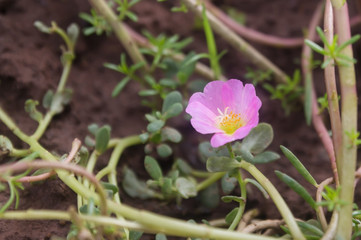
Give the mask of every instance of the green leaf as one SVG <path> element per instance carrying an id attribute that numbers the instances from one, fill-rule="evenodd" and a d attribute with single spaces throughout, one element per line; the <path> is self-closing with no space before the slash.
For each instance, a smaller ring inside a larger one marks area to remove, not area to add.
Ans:
<path id="1" fill-rule="evenodd" d="M 237 185 L 237 179 L 234 177 L 230 177 L 228 172 L 222 177 L 221 181 L 221 185 L 222 189 L 225 194 L 230 194 L 234 189 Z"/>
<path id="2" fill-rule="evenodd" d="M 161 133 L 162 141 L 166 141 L 168 140 L 174 143 L 178 143 L 182 140 L 182 136 L 181 133 L 177 130 L 173 128 L 169 127 L 164 127 L 161 131 Z"/>
<path id="3" fill-rule="evenodd" d="M 130 79 L 128 76 L 124 78 L 117 84 L 112 93 L 112 97 L 115 97 L 119 95 L 119 94 L 129 82 L 130 80 Z"/>
<path id="4" fill-rule="evenodd" d="M 198 196 L 200 200 L 202 206 L 207 209 L 213 209 L 218 206 L 220 201 L 218 185 L 216 184 L 212 184 L 198 194 Z"/>
<path id="5" fill-rule="evenodd" d="M 166 123 L 162 120 L 156 120 L 148 124 L 147 129 L 148 132 L 153 133 L 154 133 L 160 130 L 165 124 Z"/>
<path id="6" fill-rule="evenodd" d="M 235 208 L 230 212 L 226 215 L 225 220 L 228 225 L 231 225 L 237 214 L 239 208 L 237 207 Z"/>
<path id="7" fill-rule="evenodd" d="M 143 234 L 144 233 L 140 231 L 136 231 L 132 230 L 129 232 L 129 240 L 139 240 Z"/>
<path id="8" fill-rule="evenodd" d="M 260 183 L 259 183 L 255 180 L 254 179 L 246 178 L 245 181 L 246 183 L 250 183 L 252 184 L 259 189 L 266 199 L 269 199 L 269 196 L 267 192 Z"/>
<path id="9" fill-rule="evenodd" d="M 133 197 L 137 197 L 141 199 L 147 199 L 155 196 L 155 192 L 147 187 L 146 183 L 144 181 L 140 181 L 137 177 L 133 171 L 126 167 L 123 169 L 124 178 L 122 182 L 122 186 L 125 191 L 129 196 Z"/>
<path id="10" fill-rule="evenodd" d="M 144 96 L 142 97 L 149 96 L 154 96 L 158 94 L 158 91 L 151 89 L 147 90 L 142 90 L 138 93 L 139 95 L 140 96 Z"/>
<path id="11" fill-rule="evenodd" d="M 311 41 L 312 40 L 305 39 L 305 44 L 309 46 L 311 49 L 320 54 L 324 55 L 326 53 L 324 49 L 325 48 L 323 48 L 317 44 Z"/>
<path id="12" fill-rule="evenodd" d="M 43 107 L 47 109 L 49 109 L 51 105 L 53 99 L 54 93 L 52 90 L 48 90 L 44 96 L 42 102 Z"/>
<path id="13" fill-rule="evenodd" d="M 177 116 L 181 113 L 182 113 L 183 109 L 183 105 L 180 103 L 176 103 L 174 104 L 168 108 L 166 112 L 165 111 L 163 115 L 165 119 L 167 119 Z"/>
<path id="14" fill-rule="evenodd" d="M 144 161 L 144 165 L 146 170 L 151 177 L 155 180 L 158 180 L 163 177 L 162 171 L 157 161 L 153 158 L 149 156 L 146 156 Z"/>
<path id="15" fill-rule="evenodd" d="M 324 235 L 323 231 L 319 228 L 312 224 L 308 222 L 297 221 L 297 224 L 300 228 L 302 232 L 306 235 L 314 236 L 320 238 Z"/>
<path id="16" fill-rule="evenodd" d="M 143 133 L 139 135 L 139 137 L 142 143 L 146 143 L 148 141 L 149 137 L 149 133 L 145 132 L 147 133 Z"/>
<path id="17" fill-rule="evenodd" d="M 106 182 L 101 181 L 101 183 L 105 190 L 109 190 L 114 194 L 116 194 L 119 190 L 117 186 L 113 184 Z"/>
<path id="18" fill-rule="evenodd" d="M 190 197 L 193 197 L 197 195 L 197 193 L 196 184 L 192 181 L 188 180 L 187 178 L 181 177 L 177 179 L 175 184 L 176 188 L 181 196 L 186 199 Z"/>
<path id="19" fill-rule="evenodd" d="M 36 109 L 38 108 L 36 108 L 39 103 L 38 101 L 30 99 L 28 99 L 25 103 L 25 111 L 29 114 L 32 119 L 38 122 L 40 122 L 43 118 L 43 114 Z"/>
<path id="20" fill-rule="evenodd" d="M 111 129 L 110 126 L 106 125 L 97 130 L 95 138 L 95 150 L 101 154 L 107 150 L 108 145 L 110 138 L 110 133 Z"/>
<path id="21" fill-rule="evenodd" d="M 156 233 L 155 240 L 167 240 L 167 239 L 166 235 L 162 233 L 158 233 L 157 235 Z"/>
<path id="22" fill-rule="evenodd" d="M 161 143 L 163 144 L 158 145 L 156 148 L 156 150 L 159 156 L 163 158 L 166 158 L 172 155 L 173 151 L 171 147 L 167 144 Z"/>
<path id="23" fill-rule="evenodd" d="M 162 114 L 165 114 L 174 104 L 179 103 L 182 105 L 182 97 L 181 93 L 177 91 L 172 91 L 174 92 L 170 92 L 165 98 L 162 107 Z"/>
<path id="24" fill-rule="evenodd" d="M 0 135 L 0 156 L 4 154 L 6 154 L 10 153 L 13 149 L 13 145 L 9 138 L 3 135 Z"/>
<path id="25" fill-rule="evenodd" d="M 306 121 L 307 125 L 310 125 L 312 120 L 312 79 L 311 74 L 307 74 L 305 77 L 305 85 L 304 104 L 304 109 Z"/>
<path id="26" fill-rule="evenodd" d="M 254 154 L 256 154 L 260 153 L 269 146 L 273 139 L 273 130 L 270 124 L 264 123 L 260 123 L 259 125 L 252 129 L 250 133 L 246 136 L 242 142 L 241 147 L 241 149 L 247 150 Z"/>
<path id="27" fill-rule="evenodd" d="M 79 34 L 79 28 L 77 24 L 73 23 L 71 23 L 67 29 L 67 34 L 69 37 L 69 38 L 73 44 L 73 46 L 76 42 L 78 38 Z"/>
<path id="28" fill-rule="evenodd" d="M 311 196 L 306 189 L 295 180 L 289 176 L 288 175 L 276 170 L 275 172 L 278 178 L 281 180 L 285 183 L 299 195 L 314 209 L 316 208 L 316 203 L 314 199 Z"/>
<path id="29" fill-rule="evenodd" d="M 175 164 L 179 170 L 179 171 L 185 175 L 189 175 L 192 171 L 192 169 L 190 165 L 182 159 L 178 158 L 175 162 Z"/>
<path id="30" fill-rule="evenodd" d="M 269 163 L 279 159 L 280 158 L 279 154 L 276 153 L 271 151 L 265 151 L 255 156 L 252 161 L 253 161 L 253 164 L 260 164 Z"/>
<path id="31" fill-rule="evenodd" d="M 198 147 L 198 152 L 200 156 L 202 161 L 205 162 L 207 161 L 209 157 L 216 156 L 229 156 L 229 152 L 228 152 L 227 148 L 223 147 L 216 149 L 211 146 L 209 141 L 205 141 L 205 142 L 200 143 Z"/>
<path id="32" fill-rule="evenodd" d="M 229 171 L 235 168 L 240 167 L 240 163 L 234 159 L 227 157 L 223 157 L 213 156 L 208 159 L 206 165 L 208 171 L 213 172 L 224 172 Z"/>
<path id="33" fill-rule="evenodd" d="M 42 22 L 40 21 L 35 21 L 34 24 L 35 27 L 40 31 L 44 33 L 50 34 L 51 33 L 51 29 Z"/>
<path id="34" fill-rule="evenodd" d="M 58 114 L 62 112 L 64 108 L 65 105 L 69 103 L 72 95 L 72 91 L 69 89 L 65 89 L 64 91 L 59 93 L 59 92 L 54 94 L 53 98 L 51 103 L 50 110 Z"/>
<path id="35" fill-rule="evenodd" d="M 163 178 L 163 183 L 161 187 L 162 194 L 167 198 L 172 194 L 172 180 L 173 179 L 165 177 L 167 178 Z"/>
<path id="36" fill-rule="evenodd" d="M 290 150 L 283 146 L 280 146 L 281 149 L 283 153 L 291 163 L 297 170 L 307 181 L 313 185 L 313 186 L 318 187 L 318 185 L 316 181 L 304 166 L 301 162 Z"/>
<path id="37" fill-rule="evenodd" d="M 98 124 L 94 123 L 93 123 L 89 125 L 88 126 L 88 131 L 95 136 L 96 135 L 99 128 Z"/>
<path id="38" fill-rule="evenodd" d="M 245 202 L 245 199 L 243 197 L 235 196 L 224 196 L 220 199 L 224 202 L 227 203 L 234 201 L 240 203 Z"/>

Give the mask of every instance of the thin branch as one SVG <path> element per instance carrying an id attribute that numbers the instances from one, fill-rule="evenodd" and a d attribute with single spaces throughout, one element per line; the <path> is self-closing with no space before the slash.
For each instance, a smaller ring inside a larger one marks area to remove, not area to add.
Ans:
<path id="1" fill-rule="evenodd" d="M 56 174 L 56 172 L 55 171 L 51 171 L 49 172 L 35 176 L 26 176 L 21 178 L 16 181 L 18 182 L 32 182 L 41 181 L 46 179 Z M 69 154 L 63 163 L 67 164 L 71 162 L 77 153 L 81 145 L 81 141 L 80 140 L 76 138 L 73 142 L 72 144 L 72 148 Z"/>
<path id="2" fill-rule="evenodd" d="M 264 70 L 271 70 L 275 77 L 278 82 L 285 83 L 287 80 L 287 75 L 275 65 L 268 59 L 247 42 L 241 38 L 226 26 L 211 13 L 208 11 L 206 11 L 207 17 L 213 30 L 226 41 L 237 50 L 244 54 L 245 57 L 249 59 L 254 64 Z M 184 0 L 184 3 L 197 15 L 201 18 L 202 12 L 202 6 L 199 2 L 203 1 L 191 0 Z"/>
<path id="3" fill-rule="evenodd" d="M 328 133 L 328 131 L 324 124 L 323 120 L 319 114 L 316 92 L 313 84 L 312 67 L 311 61 L 312 57 L 312 51 L 310 47 L 305 44 L 303 48 L 302 55 L 302 60 L 301 64 L 302 70 L 305 80 L 305 85 L 310 84 L 311 92 L 311 106 L 312 122 L 315 129 L 328 154 L 335 179 L 338 184 L 338 176 L 335 156 L 333 144 L 332 140 Z M 313 41 L 316 37 L 316 32 L 315 30 L 322 17 L 322 11 L 323 6 L 322 1 L 318 6 L 311 20 L 309 28 L 309 34 L 308 38 Z M 306 113 L 308 110 L 306 107 Z"/>
<path id="4" fill-rule="evenodd" d="M 40 169 L 44 168 L 61 169 L 69 171 L 87 178 L 93 183 L 99 194 L 100 199 L 101 211 L 103 215 L 107 215 L 107 205 L 106 194 L 103 188 L 99 182 L 94 175 L 88 172 L 82 167 L 75 165 L 58 162 L 50 162 L 42 160 L 37 161 L 29 162 L 16 162 L 18 163 L 7 164 L 0 166 L 0 173 L 3 174 L 10 172 L 14 172 L 23 171 L 30 169 Z"/>
<path id="5" fill-rule="evenodd" d="M 284 38 L 266 34 L 257 31 L 246 27 L 239 24 L 218 8 L 209 1 L 205 1 L 205 4 L 208 10 L 228 27 L 235 32 L 246 39 L 250 40 L 254 42 L 266 45 L 283 48 L 288 48 L 301 47 L 304 42 L 304 37 L 294 38 Z"/>
<path id="6" fill-rule="evenodd" d="M 120 41 L 124 47 L 131 58 L 134 64 L 141 62 L 145 62 L 145 68 L 148 69 L 148 67 L 147 63 L 142 54 L 124 26 L 123 24 L 117 17 L 113 11 L 104 0 L 89 0 L 89 1 L 93 8 L 97 10 L 97 12 L 101 14 L 111 26 L 116 36 Z"/>
<path id="7" fill-rule="evenodd" d="M 322 201 L 322 193 L 324 189 L 325 186 L 328 185 L 333 182 L 333 178 L 327 178 L 326 180 L 322 181 L 319 185 L 317 189 L 316 196 L 316 202 L 319 203 Z M 328 227 L 327 223 L 322 206 L 318 206 L 316 210 L 316 213 L 319 220 L 323 229 L 325 232 Z"/>
<path id="8" fill-rule="evenodd" d="M 331 124 L 333 144 L 335 153 L 337 166 L 340 167 L 340 160 L 342 157 L 342 126 L 339 107 L 338 100 L 339 102 L 337 90 L 335 73 L 334 60 L 332 60 L 325 68 L 324 75 L 325 73 L 325 83 L 327 91 L 328 100 L 329 108 L 329 112 Z M 333 27 L 333 21 L 334 23 L 332 6 L 330 0 L 326 0 L 324 22 L 324 30 L 327 41 L 331 44 L 333 41 L 334 34 Z M 338 187 L 339 183 L 338 176 L 335 175 L 336 184 Z M 325 62 L 328 56 L 324 56 Z M 334 171 L 338 169 L 334 169 L 334 165 L 333 167 Z"/>
<path id="9" fill-rule="evenodd" d="M 124 26 L 137 44 L 142 47 L 149 48 L 154 48 L 154 46 L 144 37 L 135 31 L 130 27 L 128 25 L 124 24 Z M 209 80 L 215 80 L 213 71 L 206 65 L 202 63 L 198 62 L 197 62 L 195 66 L 195 72 Z M 177 53 L 169 52 L 170 57 L 177 61 L 181 62 L 185 59 L 185 55 L 180 53 Z M 227 78 L 222 75 L 221 75 L 218 80 L 220 80 L 225 81 L 226 79 Z"/>
<path id="10" fill-rule="evenodd" d="M 266 220 L 253 223 L 249 225 L 245 228 L 244 228 L 242 232 L 245 233 L 251 233 L 266 229 L 273 228 L 279 228 L 283 223 L 284 225 L 284 220 L 280 220 L 276 219 L 277 220 Z"/>

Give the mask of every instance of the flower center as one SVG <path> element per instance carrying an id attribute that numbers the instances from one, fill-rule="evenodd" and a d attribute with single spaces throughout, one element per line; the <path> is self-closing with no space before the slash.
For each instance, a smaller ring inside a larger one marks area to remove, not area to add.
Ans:
<path id="1" fill-rule="evenodd" d="M 233 134 L 236 130 L 245 125 L 245 123 L 243 119 L 241 118 L 241 114 L 239 113 L 237 114 L 232 111 L 228 112 L 229 107 L 227 107 L 223 112 L 219 109 L 217 109 L 220 114 L 220 116 L 217 116 L 217 120 L 218 128 L 222 130 L 227 134 Z"/>

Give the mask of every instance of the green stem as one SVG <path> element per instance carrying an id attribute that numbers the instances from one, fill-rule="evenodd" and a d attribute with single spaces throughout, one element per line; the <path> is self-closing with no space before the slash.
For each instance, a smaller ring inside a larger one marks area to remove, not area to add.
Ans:
<path id="1" fill-rule="evenodd" d="M 228 230 L 235 230 L 239 223 L 241 219 L 244 212 L 247 196 L 246 186 L 246 182 L 244 181 L 242 177 L 241 170 L 238 170 L 237 173 L 237 178 L 240 188 L 241 192 L 241 196 L 244 201 L 239 202 L 239 207 L 236 215 L 232 223 L 229 227 Z"/>
<path id="2" fill-rule="evenodd" d="M 221 68 L 220 68 L 218 59 L 216 43 L 215 42 L 213 33 L 207 17 L 206 10 L 205 6 L 203 4 L 202 14 L 204 33 L 205 31 L 206 40 L 208 48 L 210 64 L 214 74 L 214 79 L 218 79 L 221 74 Z"/>
<path id="3" fill-rule="evenodd" d="M 142 54 L 139 50 L 133 39 L 130 36 L 126 28 L 125 28 L 123 24 L 118 18 L 113 11 L 104 0 L 89 0 L 90 4 L 102 15 L 103 15 L 106 20 L 111 26 L 116 36 L 120 41 L 135 64 L 141 62 L 146 62 Z M 148 69 L 149 67 L 146 63 L 144 68 Z"/>
<path id="4" fill-rule="evenodd" d="M 240 167 L 244 169 L 250 173 L 263 187 L 268 193 L 272 199 L 289 228 L 290 231 L 293 238 L 299 240 L 305 240 L 305 238 L 300 230 L 292 213 L 288 207 L 284 200 L 272 183 L 253 165 L 245 161 L 240 162 Z"/>
<path id="5" fill-rule="evenodd" d="M 354 194 L 354 173 L 356 169 L 357 147 L 346 133 L 353 133 L 357 131 L 357 102 L 356 81 L 354 65 L 350 63 L 348 66 L 338 66 L 339 70 L 340 83 L 341 87 L 341 101 L 342 137 L 342 158 L 340 159 L 338 169 L 339 173 L 341 190 L 340 193 L 340 201 L 348 203 L 341 206 L 337 230 L 336 238 L 341 239 L 350 239 L 352 232 L 352 206 Z M 348 9 L 348 5 L 341 0 L 333 0 L 332 4 L 334 8 L 336 29 L 339 37 L 339 45 L 340 45 L 351 38 Z M 352 45 L 349 45 L 339 53 L 353 59 Z"/>
<path id="6" fill-rule="evenodd" d="M 226 173 L 227 172 L 219 172 L 212 174 L 212 175 L 203 181 L 197 184 L 196 188 L 198 192 L 205 189 L 223 177 Z"/>
<path id="7" fill-rule="evenodd" d="M 192 175 L 195 177 L 202 178 L 206 178 L 211 176 L 212 175 L 214 174 L 206 171 L 194 170 L 191 171 L 191 172 L 191 176 Z"/>
<path id="8" fill-rule="evenodd" d="M 142 230 L 151 233 L 168 233 L 167 228 L 161 229 L 162 224 L 168 227 L 167 221 L 171 221 L 170 223 L 174 225 L 174 234 L 170 233 L 168 235 L 181 236 L 187 237 L 191 236 L 203 238 L 222 239 L 227 240 L 273 240 L 278 239 L 272 237 L 228 231 L 207 226 L 194 224 L 179 220 L 175 220 L 168 217 L 161 217 L 155 214 L 149 213 L 145 211 L 138 211 L 129 207 L 128 214 L 134 214 L 138 217 L 144 217 L 143 222 L 147 222 L 150 218 L 156 220 L 160 220 L 158 227 L 154 228 L 150 225 L 121 220 L 109 217 L 99 216 L 78 215 L 79 218 L 85 221 L 92 222 L 98 225 L 110 225 L 120 227 L 124 227 L 136 230 Z M 45 219 L 50 220 L 60 220 L 71 221 L 70 213 L 64 211 L 46 210 L 27 210 L 25 211 L 10 211 L 0 214 L 0 219 L 19 220 L 41 220 Z M 152 225 L 157 225 L 157 222 L 153 222 Z"/>

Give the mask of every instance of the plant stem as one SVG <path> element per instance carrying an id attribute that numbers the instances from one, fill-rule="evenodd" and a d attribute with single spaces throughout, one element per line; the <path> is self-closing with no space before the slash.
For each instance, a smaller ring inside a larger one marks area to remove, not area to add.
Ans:
<path id="1" fill-rule="evenodd" d="M 341 191 L 340 192 L 340 200 L 345 202 L 348 204 L 341 205 L 336 237 L 339 239 L 349 239 L 352 232 L 352 206 L 354 194 L 354 173 L 356 169 L 357 147 L 346 133 L 353 133 L 357 131 L 357 103 L 356 82 L 354 64 L 350 64 L 347 66 L 338 65 L 341 89 L 341 101 L 342 137 L 342 157 L 339 162 L 338 171 L 339 171 Z M 348 5 L 341 0 L 332 0 L 332 4 L 334 8 L 336 29 L 339 37 L 339 45 L 340 45 L 351 38 L 348 9 Z M 340 53 L 352 59 L 353 57 L 352 46 L 348 44 Z"/>
<path id="2" fill-rule="evenodd" d="M 268 45 L 281 48 L 288 48 L 301 47 L 304 42 L 304 37 L 292 38 L 284 38 L 266 34 L 253 30 L 241 25 L 231 18 L 225 13 L 223 12 L 209 1 L 205 1 L 205 4 L 208 10 L 224 23 L 228 27 L 232 30 L 237 33 L 241 36 L 247 39 L 261 44 Z"/>
<path id="3" fill-rule="evenodd" d="M 142 47 L 149 48 L 153 48 L 155 47 L 151 45 L 148 40 L 141 35 L 125 24 L 124 25 L 124 26 L 137 44 L 138 45 Z M 212 81 L 214 80 L 214 72 L 206 65 L 202 63 L 198 62 L 197 62 L 195 66 L 195 72 L 205 78 Z M 170 56 L 170 57 L 179 62 L 183 61 L 185 59 L 185 55 L 181 53 L 175 53 L 170 51 L 166 53 Z M 218 79 L 223 81 L 228 80 L 222 75 L 220 75 Z"/>
<path id="4" fill-rule="evenodd" d="M 340 166 L 340 162 L 342 157 L 342 126 L 338 101 L 339 101 L 337 90 L 335 73 L 334 60 L 330 60 L 332 61 L 325 67 L 324 75 L 325 73 L 325 83 L 327 91 L 328 100 L 329 106 L 329 112 L 331 124 L 333 144 L 335 153 L 337 166 Z M 333 25 L 334 20 L 332 6 L 330 0 L 327 0 L 325 5 L 324 26 L 324 31 L 327 41 L 331 44 L 333 41 L 334 36 Z M 335 177 L 336 185 L 339 186 L 339 179 Z M 324 60 L 328 59 L 325 55 Z"/>
<path id="5" fill-rule="evenodd" d="M 226 173 L 227 172 L 216 172 L 206 179 L 199 183 L 198 183 L 196 187 L 197 191 L 197 192 L 203 190 L 217 181 L 223 177 Z"/>
<path id="6" fill-rule="evenodd" d="M 158 226 L 154 228 L 148 224 L 144 224 L 111 218 L 111 217 L 98 216 L 78 215 L 79 218 L 85 221 L 92 222 L 98 225 L 124 227 L 136 230 L 141 230 L 150 233 L 166 233 L 175 236 L 182 236 L 186 237 L 191 236 L 203 238 L 221 239 L 228 240 L 276 240 L 277 238 L 251 234 L 247 234 L 209 227 L 209 226 L 194 224 L 179 220 L 175 220 L 168 217 L 161 217 L 155 214 L 149 213 L 145 211 L 138 211 L 129 207 L 129 214 L 134 214 L 138 217 L 143 217 L 143 221 L 146 222 L 150 218 L 156 221 L 151 224 Z M 70 213 L 65 211 L 45 210 L 27 210 L 25 211 L 10 211 L 0 214 L 0 219 L 23 220 L 40 220 L 44 219 L 51 220 L 62 220 L 71 221 Z M 174 225 L 173 229 L 175 234 L 168 233 L 167 228 L 162 228 L 162 224 L 168 226 L 167 220 L 172 222 L 170 223 Z M 157 220 L 161 220 L 158 225 Z"/>
<path id="7" fill-rule="evenodd" d="M 274 75 L 276 80 L 282 83 L 287 83 L 287 75 L 282 71 L 268 59 L 232 31 L 220 21 L 212 14 L 208 11 L 205 12 L 207 16 L 210 24 L 214 31 L 220 35 L 226 41 L 236 49 L 240 51 L 244 54 L 246 58 L 249 58 L 252 63 L 264 70 L 271 70 Z M 184 0 L 185 4 L 192 10 L 200 17 L 202 16 L 202 6 L 198 0 Z"/>
<path id="8" fill-rule="evenodd" d="M 93 8 L 94 8 L 98 11 L 97 12 L 101 14 L 111 26 L 116 36 L 120 41 L 124 47 L 131 58 L 134 64 L 136 64 L 140 62 L 144 62 L 145 64 L 146 71 L 149 67 L 141 52 L 139 50 L 137 46 L 131 37 L 121 21 L 119 21 L 117 17 L 110 7 L 108 6 L 106 1 L 102 0 L 89 0 L 89 1 Z"/>
<path id="9" fill-rule="evenodd" d="M 289 228 L 290 231 L 293 238 L 297 240 L 305 240 L 305 238 L 300 230 L 292 213 L 288 207 L 284 200 L 272 183 L 253 165 L 245 161 L 240 162 L 240 167 L 244 169 L 250 173 L 263 187 L 268 193 L 277 207 L 285 222 Z"/>
<path id="10" fill-rule="evenodd" d="M 221 69 L 219 65 L 218 57 L 217 52 L 217 48 L 211 26 L 210 25 L 207 16 L 205 12 L 206 10 L 204 5 L 203 4 L 202 10 L 203 28 L 205 33 L 206 39 L 209 55 L 210 64 L 212 69 L 214 73 L 214 79 L 218 79 L 221 74 Z"/>
<path id="11" fill-rule="evenodd" d="M 312 67 L 312 51 L 310 47 L 305 44 L 303 48 L 302 55 L 302 70 L 305 80 L 305 87 L 306 91 L 305 96 L 305 112 L 307 121 L 312 120 L 313 125 L 319 136 L 319 137 L 325 148 L 330 160 L 331 166 L 336 183 L 338 184 L 338 175 L 336 163 L 335 153 L 332 140 L 328 133 L 328 131 L 319 112 L 316 93 L 313 82 Z M 309 29 L 309 33 L 308 38 L 312 41 L 316 39 L 316 33 L 315 29 L 322 17 L 322 10 L 323 4 L 324 3 L 320 2 L 314 14 L 310 23 Z M 311 116 L 309 115 L 311 110 Z"/>
<path id="12" fill-rule="evenodd" d="M 229 227 L 228 230 L 235 230 L 239 223 L 241 219 L 244 212 L 247 197 L 246 184 L 242 177 L 241 171 L 240 168 L 237 172 L 237 178 L 241 192 L 241 199 L 242 197 L 243 201 L 239 202 L 239 207 L 236 215 L 232 223 Z"/>

